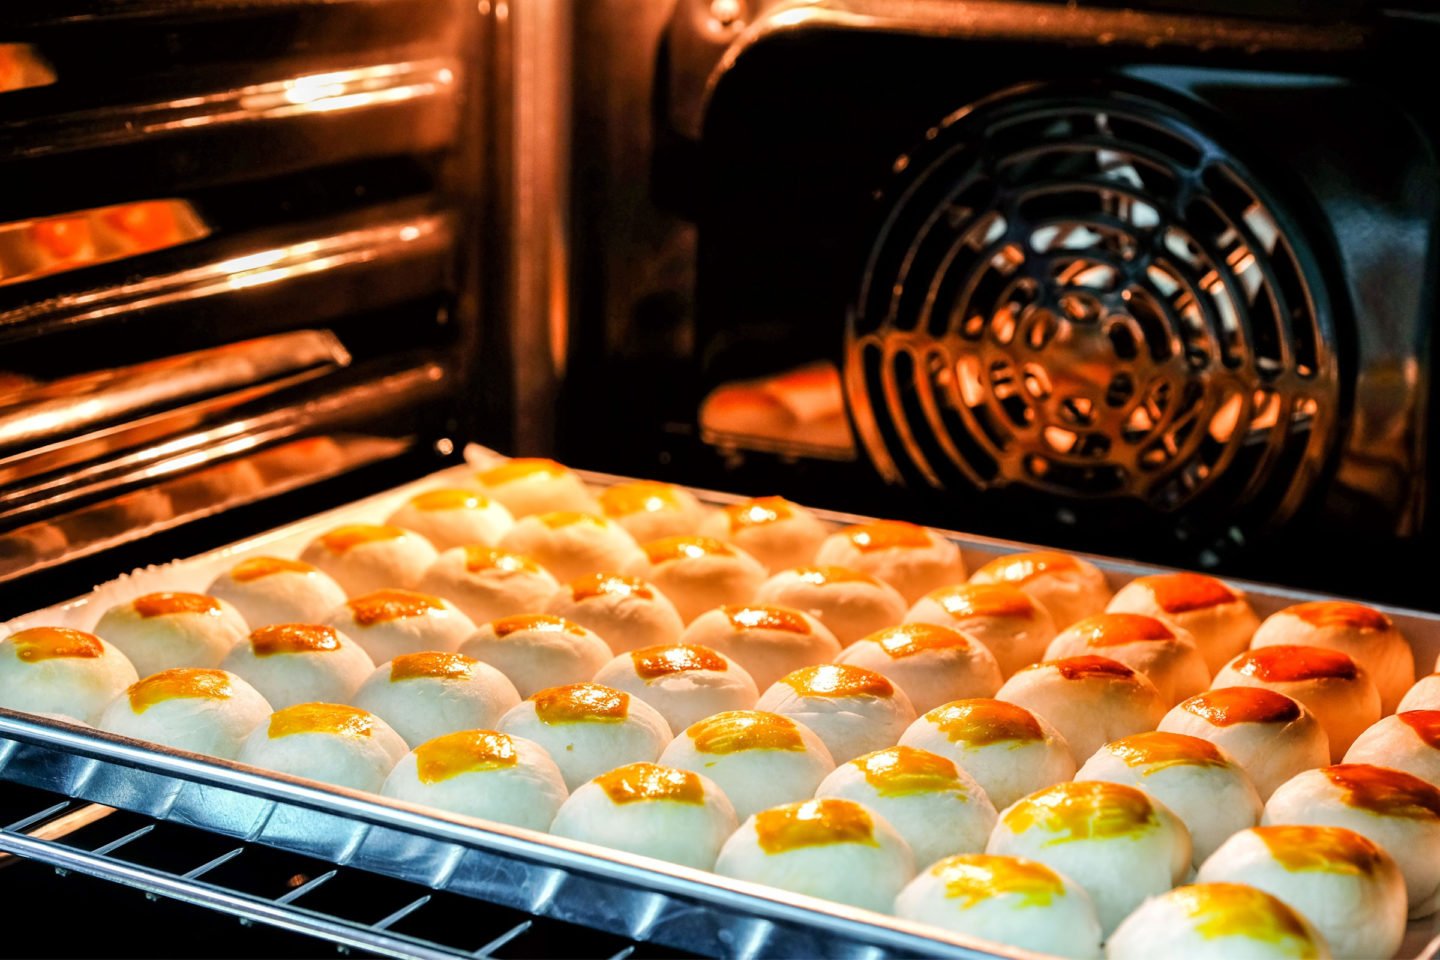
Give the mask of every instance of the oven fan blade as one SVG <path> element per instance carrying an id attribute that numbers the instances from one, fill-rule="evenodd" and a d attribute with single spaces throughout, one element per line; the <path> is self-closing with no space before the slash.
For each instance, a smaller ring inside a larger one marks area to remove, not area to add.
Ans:
<path id="1" fill-rule="evenodd" d="M 1155 100 L 1113 91 L 1066 91 L 1034 86 L 1008 91 L 951 115 L 894 165 L 893 181 L 881 195 L 885 210 L 847 326 L 846 393 L 859 438 L 885 479 L 953 490 L 1025 488 L 1084 518 L 1163 514 L 1188 526 L 1279 521 L 1293 513 L 1316 484 L 1335 437 L 1340 395 L 1333 316 L 1313 253 L 1292 218 L 1229 151 L 1184 116 Z"/>

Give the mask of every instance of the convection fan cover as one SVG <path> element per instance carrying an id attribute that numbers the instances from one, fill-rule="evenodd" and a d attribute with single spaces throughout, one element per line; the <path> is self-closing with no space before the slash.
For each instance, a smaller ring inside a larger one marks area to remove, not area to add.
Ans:
<path id="1" fill-rule="evenodd" d="M 870 457 L 885 478 L 953 490 L 1021 487 L 1047 494 L 1078 514 L 1120 504 L 1159 514 L 1276 521 L 1292 513 L 1314 486 L 1335 435 L 1340 398 L 1334 320 L 1313 255 L 1292 218 L 1222 144 L 1173 109 L 1140 95 L 1031 87 L 1006 92 L 955 113 L 927 134 L 921 146 L 898 160 L 847 332 L 846 392 L 857 431 Z"/>

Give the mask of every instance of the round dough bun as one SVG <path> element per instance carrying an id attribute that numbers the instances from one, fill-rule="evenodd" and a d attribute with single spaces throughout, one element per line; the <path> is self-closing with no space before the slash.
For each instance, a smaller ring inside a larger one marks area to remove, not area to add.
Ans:
<path id="1" fill-rule="evenodd" d="M 667 537 L 698 534 L 708 511 L 692 493 L 673 484 L 651 481 L 635 481 L 612 485 L 600 491 L 598 498 L 602 514 L 623 527 L 640 543 Z"/>
<path id="2" fill-rule="evenodd" d="M 569 794 L 560 771 L 546 751 L 533 741 L 490 730 L 460 730 L 426 741 L 402 757 L 385 780 L 381 792 L 384 796 L 465 816 L 544 832 Z"/>
<path id="3" fill-rule="evenodd" d="M 587 628 L 559 617 L 542 614 L 530 614 L 501 618 L 482 625 L 461 647 L 460 652 L 492 665 L 510 679 L 521 697 L 528 697 L 547 687 L 588 681 L 612 656 L 610 649 L 600 637 Z"/>
<path id="4" fill-rule="evenodd" d="M 1098 655 L 1120 662 L 1145 675 L 1155 685 L 1167 707 L 1204 690 L 1209 685 L 1210 672 L 1193 638 L 1184 630 L 1143 614 L 1119 613 L 1104 613 L 1082 619 L 1061 632 L 1047 648 L 1044 660 L 1055 660 L 1084 655 Z"/>
<path id="5" fill-rule="evenodd" d="M 854 643 L 834 658 L 836 662 L 861 667 L 884 675 L 905 692 L 917 712 L 928 711 L 953 700 L 992 697 L 1004 682 L 994 655 L 983 644 L 949 628 L 926 623 L 910 623 L 887 628 Z"/>
<path id="6" fill-rule="evenodd" d="M 806 508 L 778 496 L 765 496 L 727 505 L 707 518 L 701 529 L 702 533 L 734 544 L 752 556 L 772 572 L 810 564 L 829 532 L 827 526 Z"/>
<path id="7" fill-rule="evenodd" d="M 672 602 L 655 586 L 637 578 L 617 573 L 598 573 L 582 577 L 558 589 L 543 606 L 544 612 L 578 623 L 594 631 L 617 653 L 625 653 L 639 648 L 678 642 L 685 626 Z"/>
<path id="8" fill-rule="evenodd" d="M 899 743 L 947 757 L 979 783 L 999 811 L 1030 794 L 1074 777 L 1077 766 L 1067 742 L 1047 720 L 1017 705 L 993 699 L 966 699 L 949 702 L 920 716 L 901 736 Z"/>
<path id="9" fill-rule="evenodd" d="M 288 623 L 263 626 L 252 631 L 248 639 L 236 645 L 221 664 L 222 668 L 242 677 L 259 691 L 275 710 L 303 702 L 349 702 L 359 687 L 374 670 L 374 663 L 363 648 L 335 628 L 318 624 Z"/>
<path id="10" fill-rule="evenodd" d="M 643 555 L 634 538 L 621 526 L 596 514 L 563 511 L 537 514 L 521 518 L 499 543 L 500 549 L 533 558 L 564 583 L 590 574 L 628 569 L 642 560 Z"/>
<path id="11" fill-rule="evenodd" d="M 1122 737 L 1155 729 L 1167 708 L 1154 684 L 1146 676 L 1110 658 L 1088 655 L 1035 664 L 1014 674 L 995 695 L 996 699 L 1016 704 L 1046 719 L 1060 732 L 1077 760 L 1088 757 L 1106 743 Z"/>
<path id="12" fill-rule="evenodd" d="M 326 703 L 301 703 L 273 713 L 267 722 L 255 728 L 241 746 L 237 761 L 283 774 L 356 790 L 378 793 L 395 764 L 410 750 L 401 737 L 380 718 L 358 707 Z"/>
<path id="13" fill-rule="evenodd" d="M 1035 551 L 1004 555 L 979 568 L 970 579 L 975 583 L 1007 583 L 1024 591 L 1048 610 L 1057 629 L 1063 629 L 1081 619 L 1103 612 L 1111 598 L 1111 592 L 1104 573 L 1091 563 L 1069 554 L 1051 551 Z"/>
<path id="14" fill-rule="evenodd" d="M 353 697 L 352 703 L 382 718 L 412 747 L 448 733 L 463 730 L 495 728 L 502 716 L 521 702 L 515 687 L 504 674 L 487 664 L 459 653 L 431 651 L 398 656 L 370 673 Z"/>
<path id="15" fill-rule="evenodd" d="M 367 652 L 374 663 L 384 663 L 402 654 L 432 651 L 453 651 L 476 630 L 474 623 L 447 600 L 431 595 L 399 589 L 377 591 L 354 597 L 331 614 L 326 622 L 351 638 Z"/>
<path id="16" fill-rule="evenodd" d="M 477 471 L 474 476 L 479 489 L 505 506 L 514 518 L 518 518 L 541 513 L 558 511 L 595 512 L 599 506 L 582 480 L 569 469 L 550 459 L 538 458 L 514 458 Z"/>
<path id="17" fill-rule="evenodd" d="M 712 781 L 698 773 L 639 761 L 606 772 L 579 787 L 561 807 L 550 827 L 552 834 L 700 869 L 711 869 L 726 838 L 734 831 L 738 822 L 731 803 Z"/>
<path id="18" fill-rule="evenodd" d="M 216 668 L 172 668 L 141 679 L 114 698 L 101 713 L 96 725 L 105 731 L 182 750 L 228 759 L 235 759 L 245 738 L 271 714 L 270 706 L 259 692 L 238 676 Z"/>
<path id="19" fill-rule="evenodd" d="M 718 713 L 754 708 L 759 695 L 755 682 L 745 670 L 720 653 L 699 645 L 676 643 L 644 648 L 616 656 L 594 674 L 595 683 L 625 691 L 649 704 L 662 714 L 672 731 L 682 731 L 698 721 Z"/>
<path id="20" fill-rule="evenodd" d="M 1440 710 L 1415 710 L 1384 717 L 1361 734 L 1346 753 L 1344 763 L 1363 763 L 1392 768 L 1409 773 L 1433 785 L 1440 785 Z"/>
<path id="21" fill-rule="evenodd" d="M 1343 652 L 1313 647 L 1280 645 L 1250 650 L 1236 657 L 1216 675 L 1211 687 L 1249 686 L 1270 689 L 1288 696 L 1304 705 L 1317 719 L 1327 734 L 1332 762 L 1341 759 L 1358 735 L 1381 717 L 1380 696 L 1365 670 Z"/>
<path id="22" fill-rule="evenodd" d="M 815 733 L 789 717 L 752 710 L 721 712 L 693 724 L 673 739 L 660 756 L 660 764 L 705 774 L 720 786 L 734 807 L 738 818 L 747 818 L 763 809 L 812 797 L 823 779 L 836 767 L 828 749 Z"/>
<path id="23" fill-rule="evenodd" d="M 688 623 L 706 611 L 722 605 L 748 603 L 767 576 L 766 567 L 743 550 L 715 538 L 698 536 L 674 536 L 646 542 L 641 547 L 646 557 L 622 571 L 654 584 L 672 601 L 683 620 Z"/>
<path id="24" fill-rule="evenodd" d="M 1110 934 L 1128 914 L 1148 898 L 1167 891 L 1186 876 L 1191 864 L 1191 840 L 1183 822 L 1160 801 L 1134 787 L 1101 781 L 1069 782 L 1053 785 L 1016 802 L 1001 813 L 985 852 L 1039 860 L 1079 883 L 1092 898 L 1104 933 Z"/>
<path id="25" fill-rule="evenodd" d="M 231 604 L 252 628 L 279 623 L 320 623 L 346 599 L 346 594 L 332 578 L 311 564 L 295 560 L 266 556 L 255 556 L 239 562 L 215 578 L 206 590 L 208 594 Z"/>
<path id="26" fill-rule="evenodd" d="M 1019 588 L 1006 583 L 965 583 L 949 585 L 930 592 L 915 603 L 904 617 L 905 623 L 929 623 L 954 629 L 984 644 L 994 655 L 1005 679 L 1024 667 L 1043 659 L 1045 650 L 1056 633 L 1055 623 L 1048 610 Z"/>
<path id="27" fill-rule="evenodd" d="M 1037 861 L 1013 857 L 971 854 L 945 858 L 920 873 L 896 898 L 895 913 L 903 919 L 933 925 L 952 932 L 1044 955 L 1087 960 L 1101 957 L 1101 929 L 1093 903 L 1082 887 L 1066 876 Z"/>
<path id="28" fill-rule="evenodd" d="M 779 571 L 762 584 L 755 594 L 755 602 L 803 611 L 826 626 L 843 647 L 877 631 L 900 622 L 906 613 L 906 601 L 893 587 L 871 575 L 847 568 L 834 566 L 808 566 Z"/>
<path id="29" fill-rule="evenodd" d="M 421 535 L 395 526 L 356 523 L 339 526 L 316 538 L 302 552 L 300 559 L 317 567 L 334 579 L 348 595 L 353 596 L 389 588 L 410 588 L 415 586 L 438 555 L 434 546 Z"/>
<path id="30" fill-rule="evenodd" d="M 1236 833 L 1202 864 L 1196 878 L 1199 883 L 1244 883 L 1265 891 L 1290 905 L 1320 931 L 1337 960 L 1365 960 L 1394 957 L 1400 947 L 1406 930 L 1407 898 L 1403 876 L 1392 857 L 1368 838 L 1342 827 L 1286 825 L 1253 828 Z"/>
<path id="31" fill-rule="evenodd" d="M 403 528 L 419 534 L 440 551 L 471 544 L 494 546 L 515 525 L 515 520 L 503 504 L 471 489 L 440 488 L 421 492 L 413 496 L 387 519 L 387 524 Z"/>
<path id="32" fill-rule="evenodd" d="M 1209 672 L 1214 674 L 1231 659 L 1247 648 L 1260 622 L 1243 593 L 1211 576 L 1188 572 L 1137 577 L 1119 590 L 1106 607 L 1107 612 L 1140 614 L 1153 617 L 1190 634 L 1204 658 Z"/>
<path id="33" fill-rule="evenodd" d="M 1192 838 L 1192 864 L 1197 867 L 1233 834 L 1258 824 L 1264 804 L 1244 771 L 1232 758 L 1210 741 L 1175 733 L 1147 732 L 1110 742 L 1089 758 L 1076 774 L 1076 781 L 1100 780 L 1126 784 L 1143 790 L 1167 805 L 1185 824 Z"/>
<path id="34" fill-rule="evenodd" d="M 100 618 L 93 632 L 123 653 L 142 678 L 166 669 L 182 667 L 216 667 L 232 649 L 249 634 L 249 627 L 236 609 L 225 601 L 205 595 L 179 592 L 163 592 L 147 594 L 109 608 Z"/>
<path id="35" fill-rule="evenodd" d="M 895 744 L 916 715 L 906 695 L 881 674 L 850 665 L 823 664 L 803 668 L 786 675 L 767 689 L 756 704 L 757 709 L 790 717 L 810 728 L 823 740 L 837 764 L 848 762 L 864 754 Z"/>
<path id="36" fill-rule="evenodd" d="M 1345 827 L 1361 834 L 1386 850 L 1396 861 L 1405 879 L 1410 919 L 1429 917 L 1440 907 L 1440 790 L 1408 773 L 1365 764 L 1340 764 L 1301 773 L 1278 789 L 1267 802 L 1262 821 L 1264 825 L 1307 824 Z"/>
<path id="37" fill-rule="evenodd" d="M 539 743 L 557 764 L 571 792 L 601 773 L 630 763 L 656 760 L 671 740 L 671 732 L 664 718 L 651 706 L 625 692 L 587 682 L 543 689 L 507 712 L 498 722 L 498 730 Z"/>
<path id="38" fill-rule="evenodd" d="M 449 600 L 476 624 L 507 616 L 534 612 L 542 609 L 559 588 L 559 582 L 533 559 L 482 545 L 468 545 L 447 550 L 429 567 L 416 586 L 418 590 Z"/>
<path id="39" fill-rule="evenodd" d="M 1413 653 L 1408 642 L 1388 616 L 1370 607 L 1354 603 L 1331 601 L 1300 603 L 1277 612 L 1265 620 L 1256 631 L 1251 646 L 1257 648 L 1285 645 L 1315 647 L 1339 651 L 1348 655 L 1364 668 L 1380 694 L 1382 715 L 1393 712 L 1401 698 L 1415 682 L 1415 669 Z"/>
<path id="40" fill-rule="evenodd" d="M 917 865 L 922 868 L 948 855 L 982 852 L 997 821 L 997 812 L 979 783 L 945 757 L 908 746 L 895 746 L 861 756 L 836 768 L 818 787 L 814 796 L 850 799 L 881 815 L 908 842 Z"/>
<path id="41" fill-rule="evenodd" d="M 1172 708 L 1161 721 L 1158 730 L 1201 738 L 1221 747 L 1246 770 L 1262 800 L 1268 799 L 1275 789 L 1300 772 L 1326 765 L 1331 757 L 1328 737 L 1315 716 L 1296 700 L 1263 687 L 1228 687 L 1213 689 L 1190 698 Z"/>
<path id="42" fill-rule="evenodd" d="M 115 647 L 94 634 L 63 627 L 33 627 L 18 631 L 0 640 L 0 707 L 33 714 L 59 714 L 94 724 L 108 704 L 139 678 L 129 659 Z"/>
<path id="43" fill-rule="evenodd" d="M 794 671 L 806 666 L 831 661 L 841 653 L 841 646 L 832 633 L 814 617 L 794 609 L 758 604 L 721 606 L 696 617 L 682 634 L 682 642 L 706 647 L 720 652 L 744 668 L 762 690 Z"/>
<path id="44" fill-rule="evenodd" d="M 965 580 L 966 572 L 958 545 L 931 530 L 907 522 L 880 520 L 856 525 L 831 535 L 820 545 L 814 561 L 817 565 L 846 567 L 870 574 L 888 583 L 901 593 L 907 603 L 913 604 L 929 592 Z"/>
<path id="45" fill-rule="evenodd" d="M 1433 673 L 1418 680 L 1415 685 L 1410 688 L 1397 706 L 1397 712 L 1440 709 L 1440 673 Z"/>
<path id="46" fill-rule="evenodd" d="M 1107 960 L 1151 960 L 1158 957 L 1184 957 L 1196 960 L 1273 960 L 1296 958 L 1327 958 L 1331 955 L 1322 936 L 1301 914 L 1281 900 L 1255 887 L 1229 883 L 1208 883 L 1181 887 L 1145 901 L 1112 935 L 1106 945 Z"/>
<path id="47" fill-rule="evenodd" d="M 853 800 L 825 797 L 778 806 L 752 815 L 725 843 L 714 868 L 722 876 L 766 885 L 880 913 L 889 913 L 896 897 L 915 875 L 914 856 L 900 834 L 878 814 Z"/>

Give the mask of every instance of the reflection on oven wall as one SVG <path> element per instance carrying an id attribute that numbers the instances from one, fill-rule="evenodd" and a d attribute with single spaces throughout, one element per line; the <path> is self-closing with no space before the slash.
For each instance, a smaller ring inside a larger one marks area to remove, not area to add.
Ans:
<path id="1" fill-rule="evenodd" d="M 560 454 L 584 465 L 762 493 L 778 491 L 836 508 L 901 515 L 979 532 L 1283 579 L 1354 594 L 1370 587 L 1397 600 L 1393 577 L 1428 544 L 1426 450 L 1439 123 L 1406 66 L 1438 26 L 1420 12 L 1352 5 L 1327 20 L 1297 15 L 1293 4 L 1247 5 L 1248 16 L 1195 16 L 1195 4 L 1166 3 L 1127 13 L 1105 5 L 683 1 L 677 4 L 589 4 L 576 13 L 572 156 L 570 345 L 556 440 Z M 1361 573 L 1335 559 L 1357 554 L 1380 559 Z"/>

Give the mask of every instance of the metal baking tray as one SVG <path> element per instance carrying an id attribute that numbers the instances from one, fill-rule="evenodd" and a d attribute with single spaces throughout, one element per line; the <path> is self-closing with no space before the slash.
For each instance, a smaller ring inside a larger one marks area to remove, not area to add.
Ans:
<path id="1" fill-rule="evenodd" d="M 81 726 L 0 710 L 0 779 L 389 877 L 666 947 L 722 957 L 806 956 L 879 960 L 886 957 L 1023 958 L 1031 954 L 874 913 L 550 835 L 453 815 L 136 741 Z M 90 629 L 109 605 L 158 589 L 203 591 L 214 576 L 243 556 L 260 553 L 297 554 L 315 535 L 340 522 L 380 521 L 418 490 L 465 480 L 469 467 L 457 467 L 195 557 L 124 574 L 81 597 L 16 618 L 3 626 L 6 633 L 40 623 Z M 1440 649 L 1440 615 L 1382 606 L 1412 641 L 1420 674 L 1432 672 Z M 1412 923 L 1400 956 L 1431 960 L 1440 955 L 1440 917 Z M 961 547 L 968 569 L 1029 545 L 946 532 Z M 1261 617 L 1287 605 L 1320 595 L 1233 580 L 1245 591 Z M 1090 555 L 1115 586 L 1162 568 Z M 164 895 L 207 902 L 202 883 L 145 883 L 143 877 L 133 883 Z M 19 823 L 0 830 L 0 850 L 25 855 L 34 853 Z M 720 506 L 743 498 L 712 491 L 693 490 L 707 504 Z M 867 518 L 821 510 L 819 517 L 838 526 Z M 591 485 L 606 486 L 629 478 L 580 472 Z M 332 933 L 318 922 L 311 932 Z"/>

